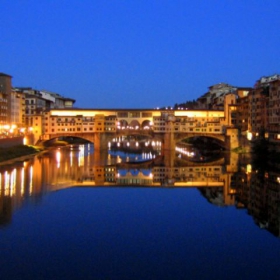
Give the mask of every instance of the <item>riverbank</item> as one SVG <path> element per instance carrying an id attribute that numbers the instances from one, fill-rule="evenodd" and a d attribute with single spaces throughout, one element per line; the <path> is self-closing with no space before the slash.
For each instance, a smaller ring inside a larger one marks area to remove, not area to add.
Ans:
<path id="1" fill-rule="evenodd" d="M 42 145 L 37 146 L 27 145 L 14 145 L 10 147 L 9 146 L 5 147 L 0 147 L 0 166 L 12 164 L 16 162 L 23 161 L 30 159 L 36 155 L 49 149 L 51 149 L 55 147 L 63 147 L 69 145 L 69 142 L 65 141 L 55 140 L 53 141 L 47 142 Z"/>
<path id="2" fill-rule="evenodd" d="M 19 146 L 15 146 L 6 148 L 0 148 L 0 165 L 6 165 L 11 164 L 17 161 L 23 161 L 31 158 L 45 149 L 41 147 L 31 146 L 21 145 L 17 145 Z"/>

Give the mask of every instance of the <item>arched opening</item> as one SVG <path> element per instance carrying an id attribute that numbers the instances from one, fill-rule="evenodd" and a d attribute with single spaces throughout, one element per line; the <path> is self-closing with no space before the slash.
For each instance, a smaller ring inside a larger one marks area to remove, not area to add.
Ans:
<path id="1" fill-rule="evenodd" d="M 129 126 L 130 129 L 136 129 L 136 130 L 140 128 L 140 124 L 137 120 L 133 120 L 133 122 L 132 120 Z"/>
<path id="2" fill-rule="evenodd" d="M 84 138 L 73 136 L 58 136 L 60 137 L 55 137 L 48 140 L 42 142 L 42 143 L 45 147 L 60 146 L 74 145 L 89 144 L 95 144 L 90 141 Z"/>
<path id="3" fill-rule="evenodd" d="M 118 129 L 126 129 L 128 126 L 128 122 L 125 120 L 120 120 L 118 123 L 118 127 L 117 125 Z"/>
<path id="4" fill-rule="evenodd" d="M 224 148 L 224 142 L 218 139 L 212 137 L 198 136 L 193 136 L 191 137 L 187 137 L 176 143 L 176 151 L 178 156 L 183 159 L 192 160 L 190 161 L 208 162 L 220 159 L 225 155 L 223 154 Z"/>
<path id="5" fill-rule="evenodd" d="M 150 120 L 146 120 L 142 122 L 141 128 L 145 130 L 148 129 L 150 129 L 152 126 L 152 122 Z"/>

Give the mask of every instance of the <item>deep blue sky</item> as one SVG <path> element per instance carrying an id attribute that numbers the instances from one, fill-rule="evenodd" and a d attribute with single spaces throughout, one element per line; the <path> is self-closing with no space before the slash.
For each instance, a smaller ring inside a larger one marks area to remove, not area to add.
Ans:
<path id="1" fill-rule="evenodd" d="M 198 0 L 194 1 L 182 0 L 82 0 L 19 0 L 7 1 L 1 0 L 0 5 L 1 16 L 0 35 L 0 71 L 13 76 L 12 86 L 28 86 L 38 89 L 46 89 L 77 100 L 75 106 L 87 108 L 154 108 L 194 99 L 206 92 L 208 87 L 219 82 L 224 82 L 237 86 L 253 86 L 257 79 L 280 72 L 280 59 L 279 55 L 280 43 L 280 0 Z"/>

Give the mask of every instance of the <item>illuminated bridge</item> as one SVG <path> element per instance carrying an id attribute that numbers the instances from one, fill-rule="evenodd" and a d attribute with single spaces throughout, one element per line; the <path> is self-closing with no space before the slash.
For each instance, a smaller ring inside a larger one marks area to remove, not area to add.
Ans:
<path id="1" fill-rule="evenodd" d="M 238 146 L 238 134 L 237 130 L 231 123 L 231 118 L 226 106 L 224 111 L 212 110 L 162 110 L 138 109 L 54 109 L 44 113 L 44 115 L 33 120 L 34 133 L 37 140 L 45 141 L 59 137 L 64 136 L 80 137 L 94 143 L 95 149 L 99 150 L 107 148 L 110 141 L 115 138 L 124 135 L 138 135 L 147 136 L 159 140 L 163 143 L 163 149 L 175 149 L 176 143 L 183 139 L 198 136 L 204 136 L 214 138 L 224 143 L 224 146 L 229 149 L 234 148 Z"/>

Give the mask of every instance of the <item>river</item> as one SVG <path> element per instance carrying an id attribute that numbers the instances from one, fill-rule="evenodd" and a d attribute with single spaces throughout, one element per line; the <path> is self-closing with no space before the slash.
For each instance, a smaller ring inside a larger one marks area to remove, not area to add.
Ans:
<path id="1" fill-rule="evenodd" d="M 0 259 L 0 279 L 215 279 L 280 279 L 280 171 L 255 168 L 248 159 L 236 154 L 230 154 L 206 161 L 192 160 L 191 155 L 177 149 L 177 154 L 172 157 L 151 152 L 139 154 L 131 154 L 113 151 L 95 153 L 92 145 L 87 144 L 65 148 L 58 148 L 37 156 L 28 161 L 0 167 L 0 246 L 2 255 Z"/>

